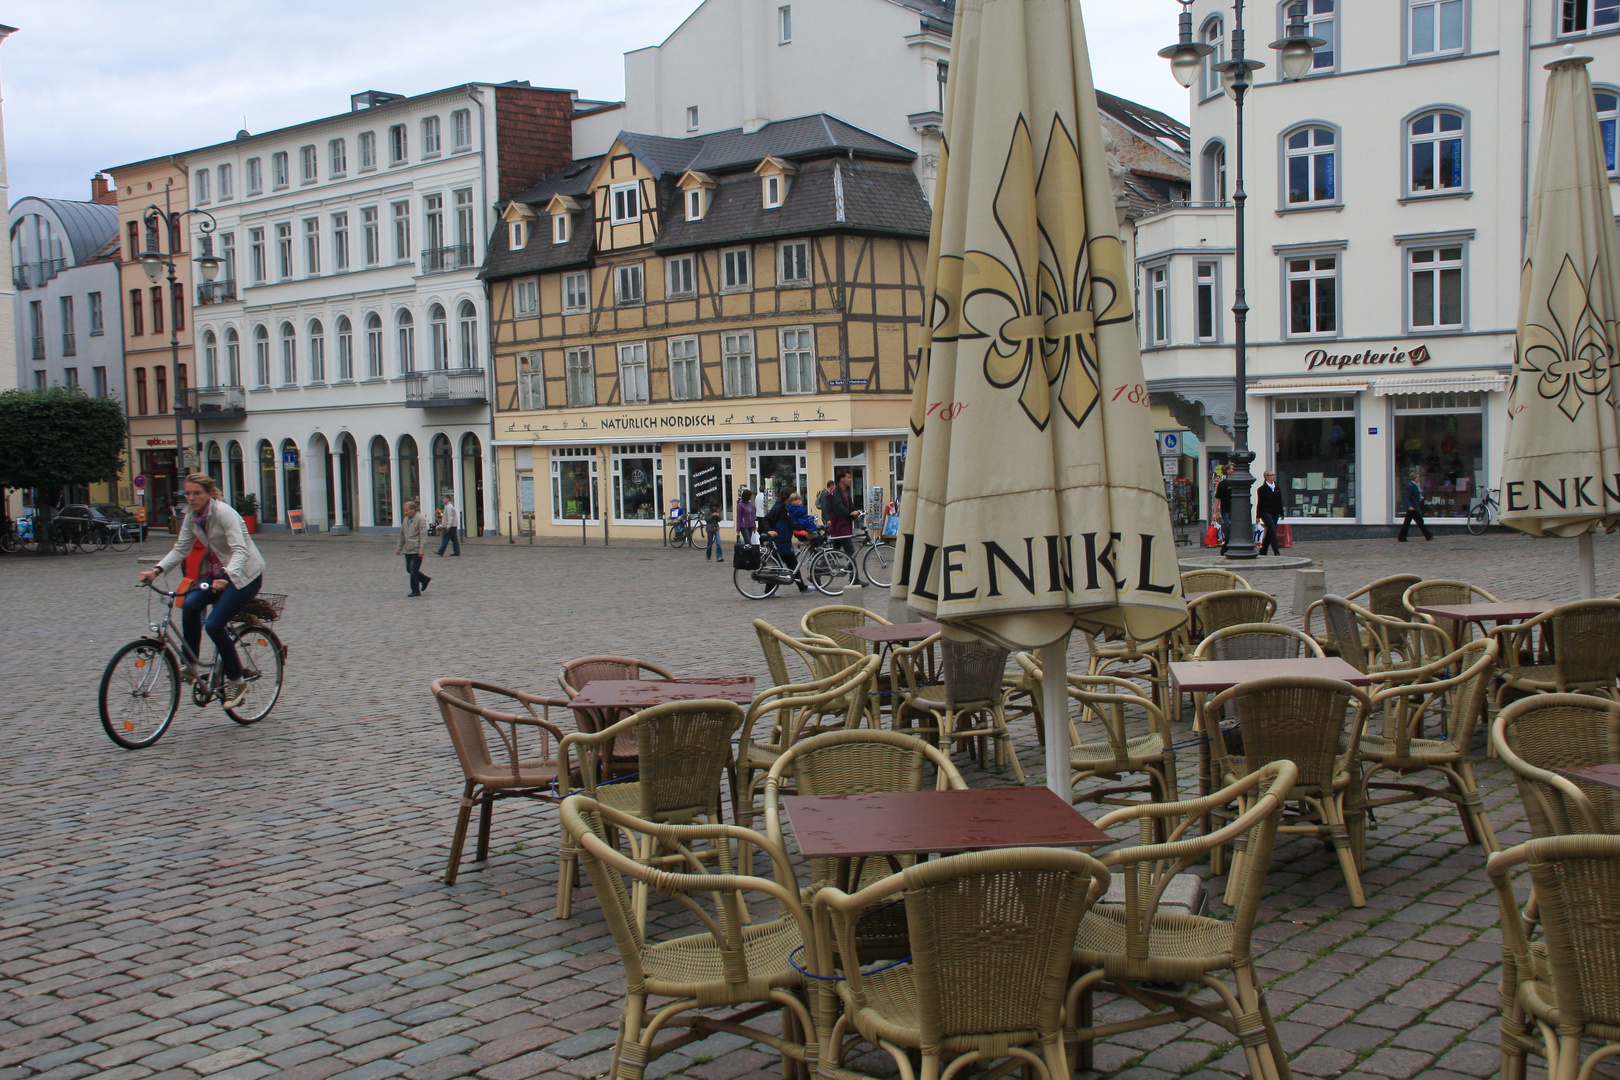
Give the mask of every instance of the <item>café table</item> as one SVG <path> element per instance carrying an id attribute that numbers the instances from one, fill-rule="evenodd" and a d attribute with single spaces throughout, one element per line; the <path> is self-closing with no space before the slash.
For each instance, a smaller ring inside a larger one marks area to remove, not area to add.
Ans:
<path id="1" fill-rule="evenodd" d="M 1447 630 L 1454 644 L 1457 644 L 1461 624 L 1467 622 L 1478 623 L 1483 634 L 1486 630 L 1485 621 L 1494 621 L 1498 626 L 1522 621 L 1539 616 L 1559 605 L 1555 602 L 1529 600 L 1470 604 L 1449 604 L 1416 606 L 1413 610 L 1420 614 L 1429 616 L 1441 624 L 1441 628 Z"/>
<path id="2" fill-rule="evenodd" d="M 1568 779 L 1596 784 L 1620 791 L 1620 763 L 1609 762 L 1590 766 L 1563 768 L 1554 770 L 1560 775 Z"/>
<path id="3" fill-rule="evenodd" d="M 898 647 L 911 645 L 941 632 L 942 625 L 929 619 L 915 622 L 896 624 L 875 624 L 843 628 L 842 633 L 869 642 L 877 649 L 880 660 L 880 671 L 890 670 L 892 652 Z M 930 650 L 923 677 L 924 681 L 931 683 L 937 680 L 937 665 Z M 893 696 L 892 677 L 890 677 L 891 690 L 887 692 L 879 691 L 880 698 L 886 699 Z"/>
<path id="4" fill-rule="evenodd" d="M 687 700 L 720 699 L 747 706 L 752 702 L 755 678 L 749 676 L 697 679 L 596 680 L 586 684 L 569 703 L 573 709 L 624 709 L 637 710 L 664 703 Z"/>

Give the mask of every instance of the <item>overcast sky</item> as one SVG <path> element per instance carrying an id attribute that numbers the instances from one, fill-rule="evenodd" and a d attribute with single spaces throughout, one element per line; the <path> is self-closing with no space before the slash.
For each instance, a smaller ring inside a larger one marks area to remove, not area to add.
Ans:
<path id="1" fill-rule="evenodd" d="M 423 0 L 187 0 L 166 4 L 134 4 L 112 0 L 33 0 L 0 5 L 0 21 L 20 28 L 0 49 L 11 201 L 27 195 L 86 199 L 91 175 L 110 166 L 227 140 L 241 127 L 259 132 L 345 111 L 350 93 L 373 88 L 412 94 L 464 82 L 526 79 L 537 85 L 577 89 L 583 97 L 619 100 L 623 94 L 623 52 L 661 42 L 697 5 L 699 0 L 487 0 L 462 5 Z M 1098 87 L 1186 119 L 1188 99 L 1155 52 L 1174 37 L 1177 5 L 1170 0 L 1083 0 Z"/>

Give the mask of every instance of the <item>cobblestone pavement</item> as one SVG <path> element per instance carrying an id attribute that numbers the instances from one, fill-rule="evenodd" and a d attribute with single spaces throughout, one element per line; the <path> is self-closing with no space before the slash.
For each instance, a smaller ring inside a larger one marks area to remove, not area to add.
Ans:
<path id="1" fill-rule="evenodd" d="M 503 804 L 495 819 L 494 856 L 448 889 L 441 882 L 461 774 L 425 685 L 431 676 L 463 673 L 550 693 L 559 663 L 573 655 L 610 651 L 651 658 L 683 674 L 764 673 L 750 619 L 793 625 L 814 599 L 742 600 L 721 569 L 688 550 L 469 542 L 461 559 L 426 559 L 435 583 L 423 599 L 406 599 L 406 578 L 387 538 L 267 538 L 268 590 L 293 594 L 282 626 L 291 651 L 285 697 L 270 718 L 249 729 L 186 705 L 169 734 L 148 751 L 119 751 L 101 734 L 94 703 L 97 680 L 114 647 L 142 632 L 145 607 L 129 554 L 0 559 L 0 728 L 8 738 L 0 778 L 0 1078 L 284 1077 L 288 1080 L 601 1075 L 615 1033 L 620 966 L 590 888 L 583 888 L 572 920 L 554 918 L 556 813 L 546 806 Z M 1478 849 L 1465 846 L 1455 813 L 1422 804 L 1369 829 L 1368 907 L 1352 910 L 1336 865 L 1324 849 L 1294 838 L 1279 844 L 1258 934 L 1259 964 L 1297 1075 L 1449 1078 L 1495 1076 L 1498 939 Z M 1473 580 L 1506 597 L 1566 598 L 1574 594 L 1574 544 L 1501 535 L 1402 545 L 1389 541 L 1323 542 L 1294 549 L 1324 560 L 1330 586 L 1342 592 L 1397 569 Z M 1131 1078 L 1237 1075 L 1243 1055 L 1202 1024 L 1137 1033 L 1098 1047 L 1098 1069 Z M 650 1076 L 678 1073 L 707 1080 L 778 1075 L 774 1060 L 724 1035 L 657 1062 Z M 1493 762 L 1480 769 L 1492 818 L 1505 844 L 1527 836 L 1511 785 Z M 1598 540 L 1600 592 L 1620 591 L 1620 537 Z M 1040 756 L 1027 727 L 1016 734 L 1032 784 L 1040 781 Z M 1261 571 L 1254 581 L 1290 603 L 1292 574 Z"/>

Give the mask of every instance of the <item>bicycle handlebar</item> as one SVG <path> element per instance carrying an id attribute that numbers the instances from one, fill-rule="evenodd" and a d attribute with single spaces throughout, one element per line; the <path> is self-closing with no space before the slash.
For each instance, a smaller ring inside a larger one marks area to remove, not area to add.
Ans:
<path id="1" fill-rule="evenodd" d="M 199 592 L 212 592 L 211 586 L 205 585 L 195 586 L 184 593 L 177 591 L 172 592 L 158 588 L 152 581 L 145 581 L 136 583 L 136 588 L 147 588 L 161 595 L 175 600 Z"/>

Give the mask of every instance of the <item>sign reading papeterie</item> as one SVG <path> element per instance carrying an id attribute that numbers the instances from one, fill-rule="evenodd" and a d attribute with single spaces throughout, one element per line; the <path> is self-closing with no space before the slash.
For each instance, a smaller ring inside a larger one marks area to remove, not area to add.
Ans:
<path id="1" fill-rule="evenodd" d="M 1342 370 L 1348 367 L 1387 366 L 1418 366 L 1427 362 L 1432 358 L 1426 344 L 1418 344 L 1406 349 L 1392 348 L 1388 351 L 1369 350 L 1350 353 L 1330 353 L 1324 349 L 1309 350 L 1303 357 L 1307 371 L 1328 368 Z"/>

